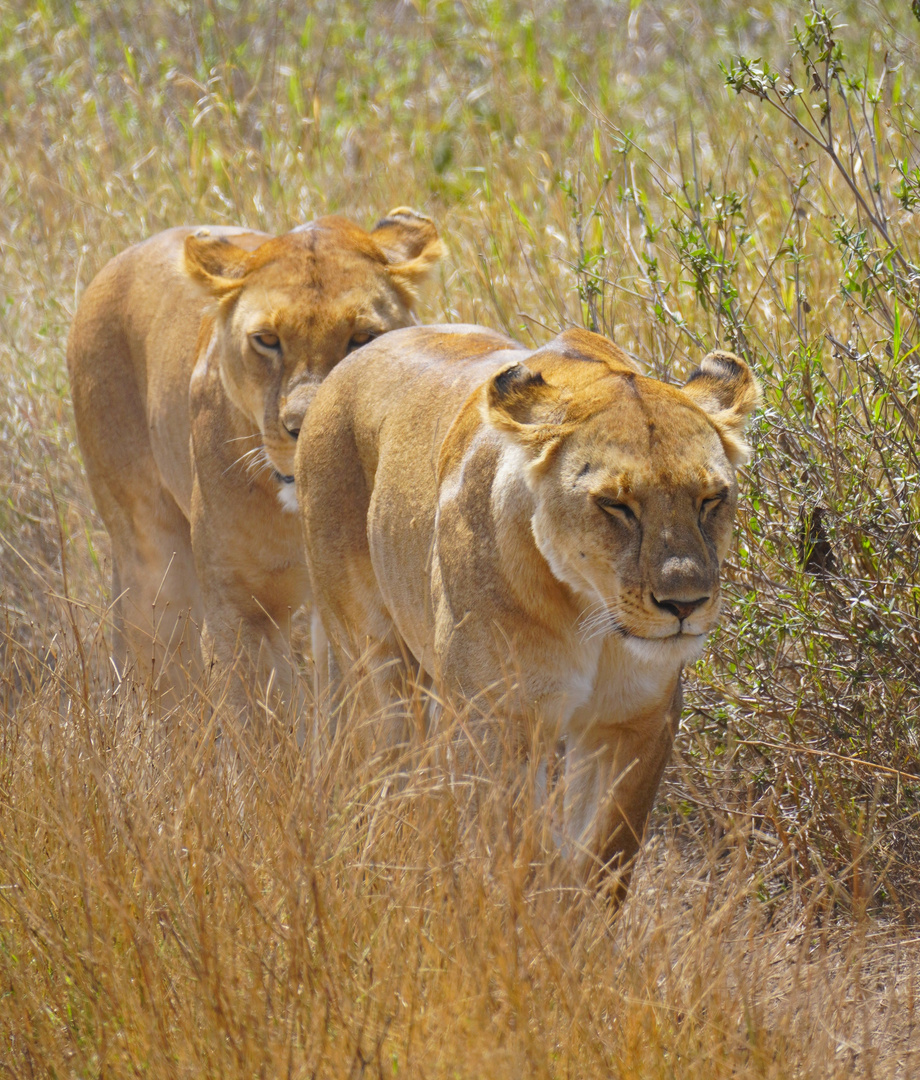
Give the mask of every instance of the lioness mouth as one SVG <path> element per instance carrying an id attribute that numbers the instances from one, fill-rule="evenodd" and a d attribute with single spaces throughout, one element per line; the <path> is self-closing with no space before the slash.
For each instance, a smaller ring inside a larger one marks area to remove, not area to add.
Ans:
<path id="1" fill-rule="evenodd" d="M 288 484 L 293 484 L 296 478 L 292 475 L 285 475 L 281 474 L 277 471 L 274 472 L 274 477 L 279 483 Z"/>

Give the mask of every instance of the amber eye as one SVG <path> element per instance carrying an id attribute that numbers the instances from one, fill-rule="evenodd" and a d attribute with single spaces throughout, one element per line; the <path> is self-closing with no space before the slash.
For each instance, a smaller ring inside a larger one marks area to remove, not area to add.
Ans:
<path id="1" fill-rule="evenodd" d="M 700 521 L 706 521 L 712 514 L 725 500 L 725 495 L 721 493 L 719 495 L 709 498 L 703 500 L 700 511 Z"/>
<path id="2" fill-rule="evenodd" d="M 374 339 L 375 335 L 369 332 L 355 332 L 348 343 L 347 350 L 349 352 L 361 347 Z"/>
<path id="3" fill-rule="evenodd" d="M 250 334 L 250 340 L 254 348 L 265 356 L 274 357 L 281 351 L 280 340 L 277 334 L 267 331 L 262 331 Z"/>
<path id="4" fill-rule="evenodd" d="M 596 500 L 599 507 L 607 514 L 612 517 L 616 517 L 629 522 L 634 522 L 638 520 L 635 511 L 628 505 L 614 500 L 601 497 Z"/>

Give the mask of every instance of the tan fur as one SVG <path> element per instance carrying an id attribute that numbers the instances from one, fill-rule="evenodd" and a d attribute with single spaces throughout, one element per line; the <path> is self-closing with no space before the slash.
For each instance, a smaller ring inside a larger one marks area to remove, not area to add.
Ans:
<path id="1" fill-rule="evenodd" d="M 412 323 L 415 289 L 439 257 L 443 248 L 429 219 L 399 208 L 369 233 L 343 218 L 326 217 L 279 237 L 232 228 L 173 228 L 131 248 L 109 262 L 84 292 L 69 338 L 68 361 L 79 440 L 93 494 L 112 540 L 118 665 L 130 656 L 168 702 L 184 691 L 200 669 L 199 626 L 209 661 L 229 664 L 244 654 L 236 697 L 260 696 L 270 683 L 285 692 L 292 676 L 287 654 L 291 613 L 309 598 L 299 521 L 290 477 L 302 416 L 319 383 L 347 353 L 372 336 Z"/>
<path id="2" fill-rule="evenodd" d="M 570 329 L 536 352 L 478 327 L 428 327 L 398 331 L 344 362 L 320 388 L 307 418 L 295 465 L 314 600 L 341 673 L 368 657 L 381 695 L 392 701 L 402 688 L 406 660 L 444 692 L 469 698 L 483 711 L 505 715 L 520 733 L 538 733 L 544 745 L 564 744 L 564 818 L 558 840 L 580 875 L 590 879 L 600 867 L 623 867 L 636 852 L 679 721 L 682 667 L 697 657 L 719 611 L 719 568 L 729 546 L 736 499 L 735 467 L 746 455 L 742 429 L 760 394 L 748 367 L 730 354 L 711 354 L 682 389 L 643 376 L 624 354 L 601 336 Z"/>

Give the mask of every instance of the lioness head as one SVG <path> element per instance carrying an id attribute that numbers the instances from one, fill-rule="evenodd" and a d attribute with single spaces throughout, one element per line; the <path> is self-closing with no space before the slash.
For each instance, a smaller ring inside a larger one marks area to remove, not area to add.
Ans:
<path id="1" fill-rule="evenodd" d="M 416 289 L 444 251 L 432 221 L 410 209 L 396 208 L 369 233 L 342 217 L 325 217 L 255 246 L 201 232 L 185 240 L 184 271 L 207 289 L 216 300 L 212 345 L 216 349 L 222 383 L 229 398 L 260 430 L 269 462 L 285 481 L 292 475 L 296 441 L 305 411 L 319 383 L 334 366 L 350 352 L 387 331 L 412 324 Z"/>
<path id="2" fill-rule="evenodd" d="M 573 330 L 530 358 L 528 367 L 517 363 L 498 373 L 486 386 L 484 414 L 517 447 L 534 503 L 532 527 L 536 542 L 553 573 L 585 601 L 581 630 L 584 637 L 617 634 L 640 655 L 687 662 L 694 658 L 717 620 L 720 598 L 719 569 L 729 545 L 737 494 L 735 469 L 750 453 L 743 439 L 744 422 L 759 400 L 759 389 L 747 365 L 727 352 L 710 353 L 681 389 L 640 375 L 622 353 L 594 335 Z M 581 356 L 566 348 L 565 380 L 554 381 L 559 357 L 558 342 L 565 339 Z M 571 359 L 586 361 L 574 386 Z"/>

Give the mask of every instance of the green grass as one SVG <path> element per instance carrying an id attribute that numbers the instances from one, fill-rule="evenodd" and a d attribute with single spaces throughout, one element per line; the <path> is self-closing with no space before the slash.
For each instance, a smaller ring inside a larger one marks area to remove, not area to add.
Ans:
<path id="1" fill-rule="evenodd" d="M 909 11 L 842 4 L 828 55 L 826 33 L 801 4 L 535 3 L 290 4 L 113 2 L 0 6 L 0 1063 L 9 1076 L 336 1076 L 909 1077 L 920 1071 L 918 909 L 920 881 L 920 507 L 918 267 L 918 24 Z M 538 821 L 509 828 L 509 788 L 460 788 L 418 747 L 401 786 L 300 751 L 289 737 L 254 748 L 242 774 L 215 759 L 201 707 L 154 727 L 130 685 L 113 694 L 105 644 L 108 540 L 93 509 L 76 448 L 64 363 L 66 335 L 80 292 L 115 251 L 180 222 L 231 222 L 280 231 L 325 212 L 344 212 L 365 225 L 405 203 L 434 217 L 450 252 L 424 318 L 482 322 L 538 344 L 572 323 L 601 329 L 661 377 L 679 378 L 714 344 L 743 352 L 766 389 L 728 565 L 724 623 L 689 679 L 683 727 L 626 908 L 614 917 L 595 898 L 563 892 L 537 850 Z"/>

